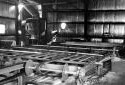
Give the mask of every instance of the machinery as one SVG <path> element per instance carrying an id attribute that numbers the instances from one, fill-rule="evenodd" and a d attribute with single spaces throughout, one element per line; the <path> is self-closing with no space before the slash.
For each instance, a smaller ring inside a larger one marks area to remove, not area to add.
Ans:
<path id="1" fill-rule="evenodd" d="M 58 30 L 53 31 L 52 30 L 53 34 L 45 29 L 42 29 L 38 28 L 39 32 L 39 33 L 35 32 L 34 25 L 32 24 L 37 24 L 40 22 L 44 24 L 44 25 L 39 26 L 45 28 L 45 20 L 38 20 L 28 19 L 27 22 L 26 30 L 30 37 L 31 45 L 29 46 L 22 47 L 18 47 L 12 46 L 11 49 L 7 48 L 1 48 L 0 51 L 0 85 L 3 85 L 9 82 L 14 82 L 18 80 L 18 85 L 26 85 L 30 84 L 37 85 L 63 85 L 61 84 L 67 85 L 71 84 L 72 85 L 98 85 L 101 78 L 112 69 L 112 58 L 116 56 L 118 56 L 118 47 L 122 45 L 106 43 L 79 42 L 59 42 L 57 45 L 58 39 L 60 34 L 58 34 Z M 45 45 L 33 45 L 36 44 L 42 43 Z M 49 34 L 50 38 L 47 40 Z M 3 47 L 7 47 L 9 46 L 5 46 Z M 55 45 L 53 44 L 56 43 Z M 13 85 L 15 84 L 10 84 Z"/>
<path id="2" fill-rule="evenodd" d="M 68 45 L 70 47 L 62 46 L 55 46 L 41 45 L 37 46 L 35 45 L 31 47 L 15 47 L 12 49 L 0 49 L 1 63 L 0 75 L 1 74 L 7 77 L 1 78 L 0 85 L 7 83 L 16 79 L 18 80 L 18 84 L 21 85 L 26 84 L 41 85 L 39 84 L 46 85 L 57 85 L 66 84 L 83 85 L 98 85 L 99 83 L 99 79 L 102 77 L 111 70 L 111 60 L 116 54 L 117 50 L 113 48 L 113 49 L 106 47 L 108 48 L 98 48 L 98 46 L 94 47 L 90 46 L 85 48 L 80 46 L 81 47 L 76 47 Z"/>
<path id="3" fill-rule="evenodd" d="M 101 79 L 108 73 L 113 69 L 112 61 L 114 57 L 119 57 L 119 56 L 124 58 L 125 52 L 124 54 L 125 48 L 124 49 L 125 38 L 125 26 L 124 15 L 125 7 L 124 0 L 119 1 L 117 0 L 112 1 L 110 0 L 98 0 L 94 1 L 89 0 L 1 0 L 0 17 L 0 49 L 0 85 L 101 85 Z M 118 44 L 112 44 L 114 43 L 120 43 Z M 10 2 L 13 1 L 14 3 Z"/>
<path id="4" fill-rule="evenodd" d="M 0 51 L 0 61 L 1 59 L 0 68 L 0 77 L 3 76 L 0 79 L 0 85 L 3 85 L 9 82 L 14 82 L 18 80 L 18 85 L 26 85 L 30 84 L 35 85 L 82 85 L 99 85 L 99 82 L 102 77 L 112 69 L 112 58 L 116 56 L 118 56 L 118 47 L 122 45 L 115 44 L 105 43 L 80 42 L 60 42 L 59 40 L 59 43 L 55 45 L 52 43 L 58 42 L 58 38 L 60 38 L 58 32 L 58 30 L 52 30 L 53 34 L 49 31 L 45 29 L 41 29 L 36 27 L 39 32 L 38 34 L 35 30 L 36 30 L 33 24 L 37 24 L 40 22 L 44 24 L 44 25 L 39 26 L 45 28 L 45 20 L 38 20 L 28 19 L 26 25 L 27 35 L 30 36 L 31 45 L 30 46 L 20 47 L 11 47 L 11 49 L 7 48 L 1 48 Z M 41 43 L 45 44 L 43 45 L 35 45 Z M 48 36 L 50 36 L 48 40 L 47 41 Z"/>

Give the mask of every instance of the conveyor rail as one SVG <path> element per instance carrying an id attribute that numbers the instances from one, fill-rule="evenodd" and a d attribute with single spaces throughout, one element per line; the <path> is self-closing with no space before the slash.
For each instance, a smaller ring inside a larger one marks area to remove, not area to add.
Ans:
<path id="1" fill-rule="evenodd" d="M 17 64 L 12 66 L 5 67 L 0 69 L 0 74 L 3 74 L 8 73 L 14 71 L 19 70 L 24 68 L 24 63 L 19 63 L 21 64 Z"/>

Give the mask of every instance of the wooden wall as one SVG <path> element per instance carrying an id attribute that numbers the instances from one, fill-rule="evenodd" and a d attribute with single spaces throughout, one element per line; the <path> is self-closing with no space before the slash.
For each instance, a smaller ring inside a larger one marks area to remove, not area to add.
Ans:
<path id="1" fill-rule="evenodd" d="M 72 0 L 72 3 L 71 1 L 67 1 L 67 4 L 64 4 L 56 5 L 56 8 L 50 9 L 52 10 L 47 11 L 47 28 L 51 30 L 55 30 L 56 29 L 58 30 L 60 35 L 64 37 L 70 37 L 68 38 L 75 37 L 80 37 L 81 35 L 81 38 L 84 34 L 84 11 L 81 10 L 84 9 L 84 5 L 82 1 L 83 0 Z M 62 30 L 61 27 L 61 23 L 64 22 L 67 24 L 67 25 L 65 30 Z"/>
<path id="2" fill-rule="evenodd" d="M 15 6 L 13 5 L 2 2 L 0 2 L 0 24 L 4 24 L 5 26 L 5 34 L 0 34 L 0 40 L 14 40 L 15 38 L 15 33 L 16 35 L 15 28 L 15 19 L 16 21 L 15 14 Z"/>
<path id="3" fill-rule="evenodd" d="M 125 34 L 125 0 L 85 0 L 88 2 L 88 6 L 84 1 L 80 0 L 75 0 L 78 1 L 74 4 L 62 5 L 57 5 L 57 8 L 53 11 L 49 12 L 48 13 L 47 17 L 48 23 L 48 29 L 60 29 L 60 23 L 63 22 L 69 22 L 67 23 L 69 27 L 69 29 L 72 31 L 69 33 L 79 34 L 84 38 L 84 32 L 86 32 L 85 29 L 87 30 L 87 35 L 92 41 L 95 40 L 95 42 L 97 37 L 97 41 L 105 42 L 116 43 L 122 43 L 124 42 Z M 86 13 L 87 11 L 87 15 L 85 15 Z M 58 10 L 59 11 L 54 11 L 56 10 Z M 84 25 L 87 24 L 87 26 Z M 78 11 L 75 11 L 76 10 Z"/>
<path id="4" fill-rule="evenodd" d="M 88 1 L 92 3 L 89 3 L 88 7 L 89 13 L 89 17 L 88 21 L 92 24 L 90 24 L 88 29 L 89 29 L 88 33 L 90 34 L 88 35 L 97 36 L 103 36 L 103 38 L 106 34 L 106 38 L 108 36 L 112 39 L 107 39 L 108 42 L 118 43 L 119 41 L 119 43 L 123 42 L 125 37 L 124 38 L 125 34 L 125 0 L 90 0 Z M 113 38 L 117 38 L 118 39 L 113 39 Z M 123 38 L 124 39 L 119 39 L 119 38 Z"/>

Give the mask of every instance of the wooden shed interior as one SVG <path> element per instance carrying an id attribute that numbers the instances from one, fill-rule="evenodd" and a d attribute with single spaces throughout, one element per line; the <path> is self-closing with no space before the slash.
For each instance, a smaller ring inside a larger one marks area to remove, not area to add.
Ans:
<path id="1" fill-rule="evenodd" d="M 124 79 L 125 69 L 125 8 L 125 0 L 0 0 L 0 85 L 119 85 L 125 85 Z"/>

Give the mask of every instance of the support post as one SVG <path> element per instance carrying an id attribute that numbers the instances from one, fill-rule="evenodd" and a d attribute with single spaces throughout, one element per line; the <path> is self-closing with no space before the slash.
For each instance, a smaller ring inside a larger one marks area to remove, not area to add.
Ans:
<path id="1" fill-rule="evenodd" d="M 19 76 L 18 79 L 18 85 L 23 85 L 23 76 Z"/>
<path id="2" fill-rule="evenodd" d="M 84 0 L 84 37 L 86 41 L 90 41 L 90 39 L 88 35 L 88 15 L 89 17 L 88 13 L 89 15 L 88 10 L 88 6 L 89 0 Z"/>
<path id="3" fill-rule="evenodd" d="M 15 9 L 15 14 L 16 20 L 15 21 L 15 25 L 16 37 L 15 35 L 16 39 L 16 45 L 19 45 L 19 41 L 18 30 L 19 29 L 18 26 L 18 17 L 19 13 L 18 10 L 19 12 L 18 7 L 18 2 L 19 2 L 18 0 L 15 7 L 16 11 Z"/>

